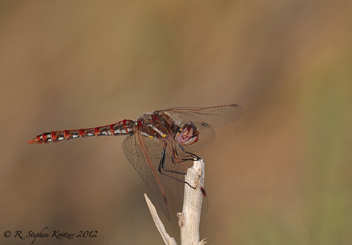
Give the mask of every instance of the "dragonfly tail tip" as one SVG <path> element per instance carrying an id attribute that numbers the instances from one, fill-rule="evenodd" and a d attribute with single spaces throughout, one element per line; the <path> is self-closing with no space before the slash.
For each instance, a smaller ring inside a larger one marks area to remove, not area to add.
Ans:
<path id="1" fill-rule="evenodd" d="M 28 141 L 28 144 L 32 144 L 36 143 L 35 139 L 32 139 Z"/>

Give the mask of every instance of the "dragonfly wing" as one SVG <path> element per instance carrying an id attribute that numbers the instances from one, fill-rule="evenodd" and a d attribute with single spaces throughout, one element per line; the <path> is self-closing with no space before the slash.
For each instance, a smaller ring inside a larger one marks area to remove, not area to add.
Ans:
<path id="1" fill-rule="evenodd" d="M 184 178 L 188 168 L 192 165 L 193 161 L 182 161 L 182 157 L 190 157 L 189 154 L 185 153 L 173 139 L 155 139 L 136 134 L 128 136 L 123 143 L 123 149 L 126 156 L 132 165 L 137 171 L 147 186 L 155 196 L 159 204 L 166 216 L 170 219 L 170 214 L 163 187 L 167 187 L 172 192 L 181 200 L 183 199 L 184 183 Z M 161 169 L 162 175 L 158 170 L 158 169 L 162 153 L 164 146 L 165 148 L 165 159 L 163 168 Z M 177 157 L 173 159 L 173 150 L 177 153 Z"/>
<path id="2" fill-rule="evenodd" d="M 160 181 L 158 174 L 157 166 L 160 159 L 163 148 L 162 142 L 157 140 L 151 139 L 143 136 L 137 133 L 127 136 L 123 143 L 123 149 L 126 156 L 129 161 L 136 170 L 152 193 L 153 193 L 162 209 L 165 214 L 170 221 L 171 219 L 170 213 L 167 204 L 166 196 Z M 155 157 L 159 154 L 159 159 Z"/>
<path id="3" fill-rule="evenodd" d="M 229 104 L 231 105 L 226 105 L 200 108 L 196 107 L 182 107 L 163 110 L 171 115 L 174 120 L 179 123 L 184 122 L 192 121 L 196 123 L 200 124 L 205 122 L 207 124 L 211 127 L 216 127 L 224 125 L 236 120 L 242 116 L 243 110 L 241 106 L 236 104 Z"/>
<path id="4" fill-rule="evenodd" d="M 192 121 L 196 127 L 199 132 L 199 136 L 198 141 L 194 144 L 184 147 L 188 152 L 196 151 L 205 147 L 209 145 L 214 141 L 215 137 L 214 132 L 212 128 L 227 124 L 237 119 L 241 116 L 243 111 L 241 106 L 234 104 L 226 105 L 219 106 L 198 108 L 196 107 L 185 107 L 175 108 L 164 110 L 167 113 L 175 120 L 176 124 L 180 126 L 187 122 Z"/>

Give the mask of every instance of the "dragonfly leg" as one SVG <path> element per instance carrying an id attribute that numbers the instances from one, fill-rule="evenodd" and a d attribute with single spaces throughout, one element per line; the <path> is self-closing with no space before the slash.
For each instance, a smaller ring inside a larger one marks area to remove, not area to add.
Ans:
<path id="1" fill-rule="evenodd" d="M 186 151 L 180 144 L 179 146 L 180 148 L 183 152 L 188 154 L 188 156 L 187 157 L 183 157 L 181 158 L 183 162 L 184 161 L 195 161 L 195 160 L 197 161 L 201 159 L 200 157 L 193 153 Z"/>
<path id="2" fill-rule="evenodd" d="M 165 176 L 165 174 L 161 172 L 163 170 L 167 172 L 169 172 L 179 174 L 185 175 L 186 173 L 170 170 L 165 168 L 165 161 L 166 151 L 166 147 L 164 147 L 162 153 L 158 168 L 159 173 L 164 174 Z M 174 160 L 175 159 L 173 155 L 172 157 L 172 162 L 175 163 Z M 170 176 L 168 176 L 172 178 L 174 177 Z"/>
<path id="3" fill-rule="evenodd" d="M 201 158 L 194 154 L 190 152 L 185 151 L 185 150 L 180 144 L 179 146 L 180 148 L 183 152 L 188 154 L 188 156 L 180 157 L 180 156 L 177 151 L 175 146 L 172 147 L 173 152 L 172 157 L 172 163 L 178 163 L 186 161 L 192 161 L 197 160 L 197 161 L 201 159 Z M 178 160 L 175 159 L 177 158 Z"/>
<path id="4" fill-rule="evenodd" d="M 189 159 L 193 161 L 195 161 L 193 160 L 199 161 L 201 158 L 198 156 L 196 154 L 185 151 L 184 152 L 186 153 L 193 157 L 194 158 Z"/>
<path id="5" fill-rule="evenodd" d="M 166 173 L 163 173 L 162 170 L 168 172 L 172 173 L 177 174 L 185 175 L 186 173 L 179 172 L 177 171 L 169 170 L 165 168 L 165 158 L 166 152 L 165 154 L 166 148 L 166 146 L 164 146 L 161 157 L 158 168 L 158 172 L 161 174 L 171 178 L 175 180 L 186 184 L 193 189 L 195 189 L 197 188 L 192 186 L 187 182 L 185 181 L 174 177 Z"/>

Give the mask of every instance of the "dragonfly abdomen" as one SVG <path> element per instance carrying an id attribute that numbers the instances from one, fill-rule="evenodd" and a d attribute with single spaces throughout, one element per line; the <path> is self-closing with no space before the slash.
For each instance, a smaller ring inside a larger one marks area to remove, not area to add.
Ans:
<path id="1" fill-rule="evenodd" d="M 71 130 L 53 131 L 41 134 L 37 136 L 33 139 L 27 142 L 32 144 L 40 144 L 53 142 L 57 142 L 65 140 L 95 136 L 108 136 L 127 135 L 133 133 L 133 128 L 135 124 L 133 120 L 124 120 L 114 124 L 103 126 L 93 128 L 79 129 L 75 130 Z"/>

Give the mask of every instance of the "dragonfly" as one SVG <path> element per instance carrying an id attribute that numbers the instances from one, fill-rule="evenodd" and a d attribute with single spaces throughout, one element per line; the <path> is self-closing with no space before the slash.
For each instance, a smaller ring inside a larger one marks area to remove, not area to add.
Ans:
<path id="1" fill-rule="evenodd" d="M 241 106 L 236 104 L 225 105 L 208 107 L 180 107 L 163 110 L 157 110 L 151 113 L 147 113 L 141 116 L 136 120 L 125 119 L 114 124 L 91 128 L 55 131 L 40 134 L 28 142 L 30 144 L 40 144 L 96 136 L 126 136 L 122 144 L 125 155 L 155 197 L 166 217 L 171 221 L 171 218 L 165 193 L 165 187 L 176 193 L 176 195 L 182 196 L 183 188 L 183 184 L 187 184 L 194 189 L 196 188 L 185 182 L 184 177 L 189 166 L 186 164 L 201 158 L 196 155 L 193 152 L 201 149 L 211 144 L 215 138 L 215 134 L 213 128 L 230 123 L 241 117 L 243 111 Z"/>

